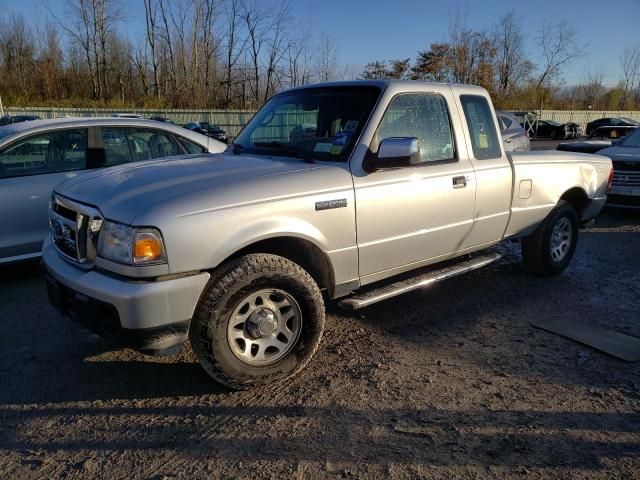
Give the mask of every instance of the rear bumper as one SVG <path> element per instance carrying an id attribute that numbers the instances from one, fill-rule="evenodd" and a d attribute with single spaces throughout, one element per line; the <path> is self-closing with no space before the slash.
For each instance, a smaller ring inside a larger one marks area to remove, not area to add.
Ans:
<path id="1" fill-rule="evenodd" d="M 51 241 L 46 239 L 42 254 L 50 302 L 61 313 L 100 335 L 118 338 L 131 347 L 142 350 L 163 350 L 182 344 L 186 339 L 189 324 L 200 296 L 209 278 L 209 273 L 204 273 L 162 281 L 135 281 L 112 276 L 93 270 L 87 271 L 70 264 L 59 255 Z"/>

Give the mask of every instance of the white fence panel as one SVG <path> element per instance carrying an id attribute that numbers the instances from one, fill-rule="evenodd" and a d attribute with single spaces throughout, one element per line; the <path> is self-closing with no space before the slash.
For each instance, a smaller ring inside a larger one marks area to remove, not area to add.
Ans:
<path id="1" fill-rule="evenodd" d="M 215 110 L 193 109 L 138 109 L 134 110 L 102 108 L 67 108 L 13 107 L 4 109 L 11 115 L 28 114 L 37 115 L 43 118 L 70 117 L 108 117 L 118 113 L 136 113 L 148 118 L 155 116 L 165 117 L 180 125 L 190 122 L 199 121 L 205 121 L 219 126 L 227 131 L 230 136 L 236 136 L 242 127 L 248 122 L 255 112 L 251 110 Z M 584 132 L 587 123 L 598 118 L 611 117 L 626 117 L 640 121 L 640 111 L 615 111 L 575 110 L 571 111 L 563 110 L 541 110 L 539 119 L 552 120 L 562 123 L 572 122 L 581 125 Z"/>

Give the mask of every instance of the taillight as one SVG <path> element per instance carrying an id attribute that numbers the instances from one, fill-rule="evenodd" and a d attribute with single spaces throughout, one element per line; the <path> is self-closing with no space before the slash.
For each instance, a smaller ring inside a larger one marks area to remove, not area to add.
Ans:
<path id="1" fill-rule="evenodd" d="M 610 192 L 612 184 L 614 174 L 614 170 L 613 167 L 612 167 L 609 174 L 608 182 L 606 192 L 608 194 Z"/>

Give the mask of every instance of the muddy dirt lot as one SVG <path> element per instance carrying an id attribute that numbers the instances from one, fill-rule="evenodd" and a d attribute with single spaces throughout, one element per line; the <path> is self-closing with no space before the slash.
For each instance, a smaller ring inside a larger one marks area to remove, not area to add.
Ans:
<path id="1" fill-rule="evenodd" d="M 596 226 L 582 235 L 573 264 L 563 275 L 549 280 L 533 278 L 521 270 L 518 246 L 508 245 L 506 258 L 486 269 L 368 308 L 356 316 L 347 316 L 330 307 L 323 346 L 304 372 L 291 382 L 242 393 L 227 392 L 209 380 L 188 349 L 176 358 L 153 358 L 116 348 L 59 316 L 46 304 L 44 284 L 35 266 L 0 270 L 0 478 L 108 478 L 112 479 L 213 478 L 640 478 L 640 374 L 638 364 L 628 364 L 529 326 L 532 319 L 564 316 L 591 325 L 599 325 L 640 336 L 640 213 L 606 211 Z"/>

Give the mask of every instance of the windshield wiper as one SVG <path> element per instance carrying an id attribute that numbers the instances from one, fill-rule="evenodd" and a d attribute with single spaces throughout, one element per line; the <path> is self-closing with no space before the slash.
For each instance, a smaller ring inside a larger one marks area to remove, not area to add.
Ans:
<path id="1" fill-rule="evenodd" d="M 295 157 L 303 159 L 305 162 L 314 163 L 315 159 L 311 155 L 302 152 L 296 148 L 287 143 L 279 141 L 266 141 L 262 142 L 258 141 L 253 143 L 257 147 L 265 147 L 270 148 L 276 150 L 280 150 L 287 153 L 293 154 Z"/>

